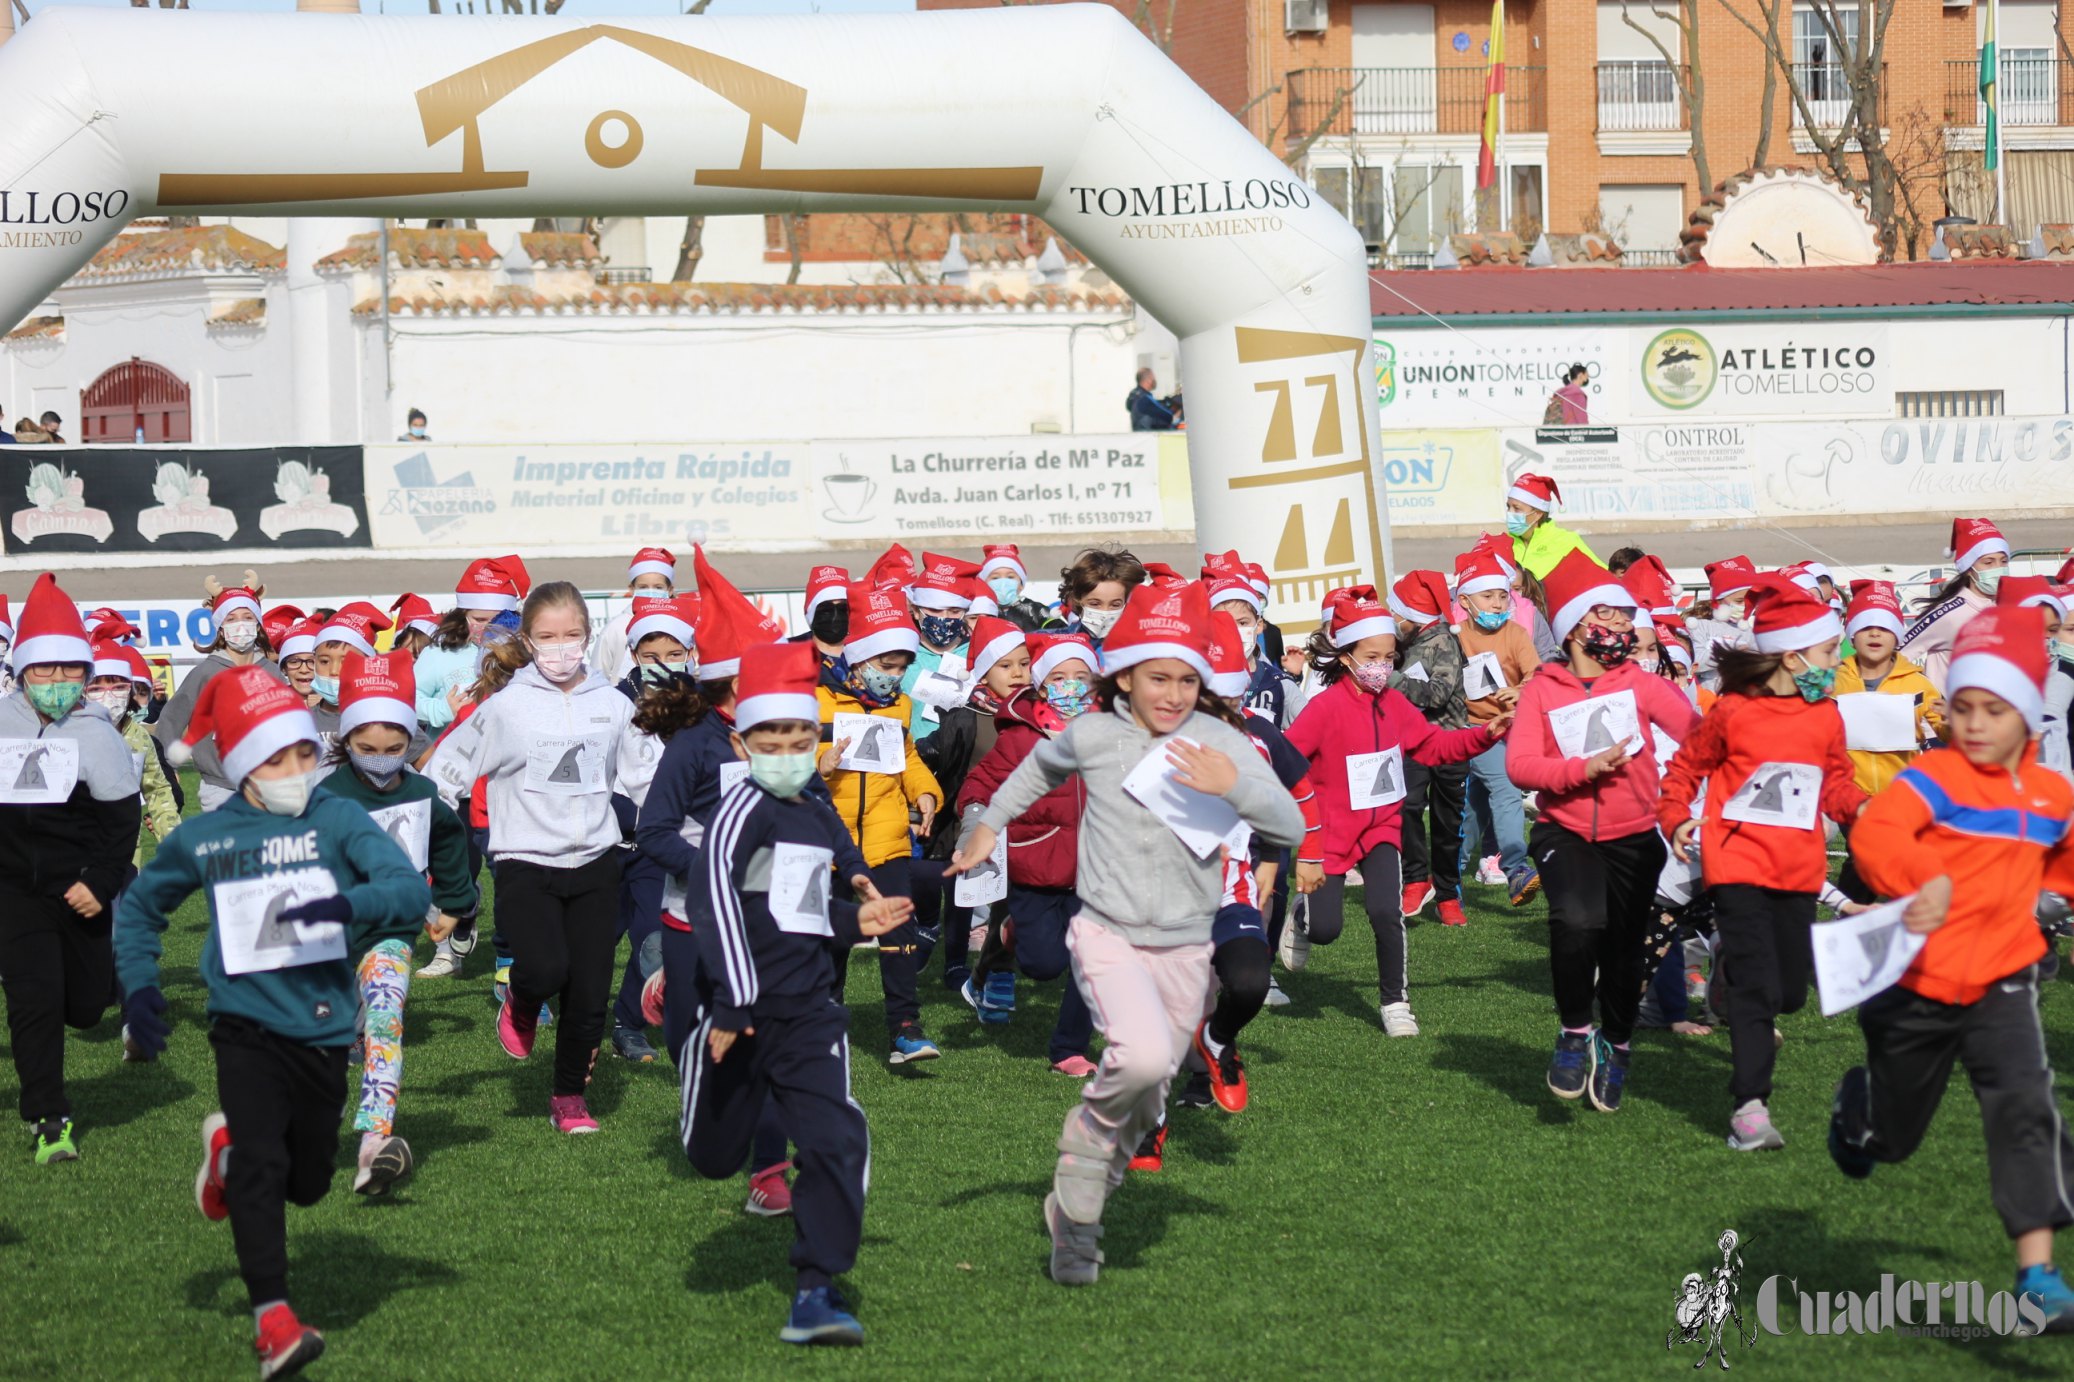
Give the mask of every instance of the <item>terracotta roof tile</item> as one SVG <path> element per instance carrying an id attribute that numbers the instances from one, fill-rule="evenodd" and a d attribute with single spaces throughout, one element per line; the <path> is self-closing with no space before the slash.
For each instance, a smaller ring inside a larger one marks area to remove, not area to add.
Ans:
<path id="1" fill-rule="evenodd" d="M 1952 258 L 1962 260 L 2015 260 L 2018 256 L 2017 242 L 2010 228 L 2002 225 L 1983 224 L 1974 226 L 1947 225 L 1944 229 L 1944 242 Z"/>
<path id="2" fill-rule="evenodd" d="M 1607 235 L 1586 232 L 1581 234 L 1549 234 L 1545 237 L 1554 264 L 1561 266 L 1594 266 L 1615 267 L 1619 265 L 1623 252 L 1621 247 Z"/>
<path id="3" fill-rule="evenodd" d="M 1448 237 L 1449 246 L 1462 266 L 1511 265 L 1525 264 L 1529 249 L 1518 236 L 1508 232 L 1493 232 L 1484 234 L 1453 234 Z"/>
<path id="4" fill-rule="evenodd" d="M 217 225 L 122 234 L 98 252 L 77 276 L 83 279 L 110 278 L 151 273 L 175 272 L 186 269 L 239 270 L 278 273 L 285 268 L 285 252 L 233 227 Z"/>
<path id="5" fill-rule="evenodd" d="M 1131 300 L 1118 289 L 1068 290 L 1046 286 L 1026 295 L 1005 294 L 993 288 L 980 292 L 949 285 L 793 285 L 740 283 L 657 284 L 604 284 L 578 294 L 545 296 L 519 285 L 499 285 L 485 294 L 455 291 L 437 296 L 391 297 L 391 314 L 444 315 L 500 315 L 524 312 L 593 315 L 617 315 L 640 312 L 671 314 L 770 312 L 823 313 L 929 310 L 948 311 L 1019 310 L 1026 311 L 1123 310 Z M 355 306 L 355 315 L 368 316 L 379 311 L 379 301 L 371 298 Z"/>
<path id="6" fill-rule="evenodd" d="M 2039 233 L 2043 243 L 2045 257 L 2054 260 L 2074 259 L 2074 224 L 2044 224 L 2039 227 Z"/>
<path id="7" fill-rule="evenodd" d="M 464 229 L 429 229 L 397 225 L 389 228 L 389 252 L 401 268 L 492 268 L 502 260 L 483 231 Z M 318 259 L 316 268 L 333 270 L 370 269 L 379 267 L 380 232 L 361 232 L 350 236 L 346 247 Z"/>
<path id="8" fill-rule="evenodd" d="M 574 232 L 524 232 L 519 237 L 524 249 L 535 263 L 552 267 L 595 267 L 605 262 L 594 237 Z"/>
<path id="9" fill-rule="evenodd" d="M 63 316 L 35 316 L 26 319 L 17 327 L 5 336 L 6 340 L 56 339 L 63 335 L 65 323 Z"/>
<path id="10" fill-rule="evenodd" d="M 209 327 L 255 327 L 264 325 L 266 318 L 266 301 L 262 298 L 245 298 L 236 301 L 211 316 L 208 323 Z"/>

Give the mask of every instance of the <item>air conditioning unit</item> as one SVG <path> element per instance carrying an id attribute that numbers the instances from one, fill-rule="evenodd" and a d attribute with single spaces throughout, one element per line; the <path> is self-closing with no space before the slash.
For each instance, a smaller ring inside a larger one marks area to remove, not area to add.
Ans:
<path id="1" fill-rule="evenodd" d="M 1328 0 L 1284 0 L 1285 12 L 1285 31 L 1289 33 L 1322 33 L 1328 29 Z"/>
<path id="2" fill-rule="evenodd" d="M 1943 7 L 1949 9 L 1971 9 L 1974 0 L 1943 0 Z"/>

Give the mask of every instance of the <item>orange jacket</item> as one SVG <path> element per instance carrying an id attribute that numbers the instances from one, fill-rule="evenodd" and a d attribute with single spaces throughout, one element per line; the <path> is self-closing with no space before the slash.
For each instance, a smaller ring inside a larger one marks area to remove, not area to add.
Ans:
<path id="1" fill-rule="evenodd" d="M 1936 749 L 1921 755 L 1875 798 L 1851 831 L 1852 854 L 1860 875 L 1884 897 L 1907 896 L 1938 875 L 1950 875 L 1954 892 L 1946 921 L 1928 940 L 1900 983 L 1929 1001 L 1969 1005 L 1984 996 L 1991 985 L 2039 960 L 2047 947 L 2033 914 L 2039 891 L 2074 892 L 2074 850 L 2068 844 L 2069 816 L 2074 810 L 2074 787 L 2038 762 L 2036 744 L 2027 746 L 2018 773 L 1972 764 L 1958 749 Z"/>
<path id="2" fill-rule="evenodd" d="M 1677 752 L 1665 774 L 1656 819 L 1667 838 L 1692 815 L 1692 804 L 1704 783 L 1707 796 L 1700 837 L 1703 878 L 1706 885 L 1743 884 L 1811 894 L 1819 891 L 1828 878 L 1825 833 L 1818 819 L 1807 829 L 1723 819 L 1722 809 L 1752 775 L 1767 764 L 1811 764 L 1822 770 L 1818 813 L 1847 825 L 1867 796 L 1855 785 L 1841 714 L 1832 700 L 1808 703 L 1799 696 L 1744 696 L 1722 695 Z"/>

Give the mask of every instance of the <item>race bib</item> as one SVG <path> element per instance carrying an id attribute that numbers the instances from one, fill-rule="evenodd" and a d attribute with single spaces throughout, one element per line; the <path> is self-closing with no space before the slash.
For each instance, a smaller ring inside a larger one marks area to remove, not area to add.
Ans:
<path id="1" fill-rule="evenodd" d="M 541 737 L 530 741 L 525 772 L 526 790 L 552 795 L 575 796 L 595 794 L 605 790 L 605 743 L 600 737 Z"/>
<path id="2" fill-rule="evenodd" d="M 79 781 L 79 745 L 75 740 L 61 738 L 35 739 L 0 739 L 0 803 L 28 805 L 62 803 L 68 799 Z"/>
<path id="3" fill-rule="evenodd" d="M 1487 698 L 1505 689 L 1507 682 L 1496 652 L 1485 651 L 1474 654 L 1465 661 L 1463 691 L 1465 699 L 1473 701 Z"/>
<path id="4" fill-rule="evenodd" d="M 910 694 L 921 706 L 921 719 L 936 721 L 942 712 L 958 708 L 966 702 L 968 695 L 965 679 L 967 665 L 963 654 L 946 654 L 937 667 L 921 674 Z"/>
<path id="5" fill-rule="evenodd" d="M 1723 806 L 1722 819 L 1753 824 L 1799 829 L 1812 828 L 1817 820 L 1823 775 L 1821 769 L 1813 764 L 1768 762 L 1757 768 Z"/>
<path id="6" fill-rule="evenodd" d="M 429 869 L 429 838 L 431 814 L 431 801 L 417 800 L 369 811 L 369 818 L 403 850 L 415 871 L 422 873 Z"/>
<path id="7" fill-rule="evenodd" d="M 828 916 L 833 856 L 828 848 L 786 843 L 773 846 L 768 907 L 776 924 L 787 933 L 830 937 L 834 934 Z"/>
<path id="8" fill-rule="evenodd" d="M 1858 692 L 1837 696 L 1835 700 L 1845 724 L 1847 749 L 1878 752 L 1913 752 L 1920 747 L 1916 724 L 1915 696 L 1890 695 L 1873 692 Z"/>
<path id="9" fill-rule="evenodd" d="M 1236 849 L 1245 826 L 1235 810 L 1222 796 L 1212 796 L 1176 782 L 1177 767 L 1169 760 L 1167 743 L 1156 743 L 1122 780 L 1123 789 L 1156 817 L 1199 859 L 1212 858 L 1222 846 Z M 1177 738 L 1174 742 L 1194 742 Z"/>
<path id="10" fill-rule="evenodd" d="M 721 796 L 725 797 L 735 786 L 749 776 L 749 763 L 737 760 L 730 762 L 725 762 L 720 765 L 718 774 Z"/>
<path id="11" fill-rule="evenodd" d="M 301 904 L 337 895 L 339 890 L 329 870 L 317 867 L 289 871 L 261 878 L 223 881 L 212 885 L 211 898 L 222 963 L 227 974 L 236 975 L 273 971 L 347 958 L 345 928 L 337 922 L 301 923 L 281 920 L 281 914 Z"/>
<path id="12" fill-rule="evenodd" d="M 1354 809 L 1372 809 L 1401 802 L 1406 795 L 1401 747 L 1393 747 L 1379 752 L 1349 755 L 1345 759 L 1350 806 Z"/>
<path id="13" fill-rule="evenodd" d="M 665 877 L 662 898 L 662 909 L 683 920 L 687 920 L 688 889 L 684 877 L 673 874 Z M 694 818 L 686 817 L 679 829 L 680 836 L 694 851 L 702 848 L 705 832 L 703 823 Z"/>
<path id="14" fill-rule="evenodd" d="M 988 904 L 1006 899 L 1008 887 L 1008 843 L 1006 831 L 996 833 L 993 851 L 969 871 L 957 877 L 954 888 L 954 904 L 958 906 L 974 906 Z"/>
<path id="15" fill-rule="evenodd" d="M 1638 753 L 1642 748 L 1637 707 L 1633 692 L 1625 690 L 1551 709 L 1548 713 L 1550 728 L 1561 754 L 1567 758 L 1591 758 L 1617 746 L 1625 746 L 1630 753 Z"/>
<path id="16" fill-rule="evenodd" d="M 897 720 L 870 714 L 839 713 L 833 717 L 832 733 L 835 742 L 849 741 L 837 765 L 844 770 L 898 775 L 905 767 L 904 729 Z"/>

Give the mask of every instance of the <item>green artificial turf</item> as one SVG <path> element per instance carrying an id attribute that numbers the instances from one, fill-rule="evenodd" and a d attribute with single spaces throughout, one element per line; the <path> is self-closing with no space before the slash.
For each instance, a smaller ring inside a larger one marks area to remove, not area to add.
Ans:
<path id="1" fill-rule="evenodd" d="M 1245 1036 L 1253 1103 L 1243 1115 L 1177 1109 L 1164 1172 L 1133 1176 L 1110 1204 L 1102 1281 L 1074 1292 L 1049 1283 L 1039 1207 L 1075 1082 L 1049 1072 L 1043 1055 L 1059 987 L 1025 985 L 1013 1024 L 983 1029 L 934 976 L 925 985 L 925 1024 L 945 1053 L 929 1066 L 888 1069 L 874 963 L 852 966 L 856 1095 L 870 1118 L 874 1156 L 862 1254 L 845 1284 L 869 1335 L 864 1350 L 804 1353 L 776 1341 L 788 1304 L 790 1223 L 743 1215 L 744 1181 L 700 1182 L 679 1154 L 674 1072 L 602 1057 L 590 1100 L 602 1133 L 559 1138 L 546 1122 L 551 1034 L 529 1064 L 515 1064 L 495 1045 L 486 944 L 461 979 L 418 982 L 411 995 L 399 1128 L 417 1154 L 417 1178 L 385 1203 L 349 1194 L 350 1141 L 329 1199 L 289 1214 L 293 1301 L 330 1343 L 311 1375 L 389 1379 L 810 1376 L 1059 1378 L 1344 1376 L 1580 1378 L 1689 1375 L 1699 1350 L 1665 1348 L 1681 1277 L 1716 1263 L 1715 1238 L 1732 1226 L 1746 1242 L 1742 1310 L 1754 1324 L 1758 1284 L 1778 1272 L 1813 1292 L 1876 1289 L 1881 1273 L 2009 1287 L 2013 1258 L 1991 1206 L 1975 1102 L 1955 1087 L 1915 1160 L 1856 1184 L 1837 1174 L 1822 1145 L 1833 1082 L 1863 1051 L 1853 1021 L 1789 1016 L 1774 1109 L 1788 1149 L 1751 1157 L 1725 1151 L 1727 1038 L 1639 1037 L 1626 1109 L 1612 1117 L 1554 1099 L 1542 1083 L 1553 1031 L 1541 903 L 1514 913 L 1497 890 L 1472 888 L 1469 927 L 1416 926 L 1410 940 L 1418 1040 L 1385 1040 L 1376 1021 L 1373 954 L 1355 893 L 1345 938 L 1285 982 L 1294 1005 L 1264 1013 Z M 204 1222 L 192 1203 L 200 1118 L 217 1105 L 195 966 L 204 914 L 192 900 L 167 938 L 172 1050 L 155 1066 L 121 1065 L 115 1018 L 72 1040 L 67 1058 L 83 1160 L 39 1170 L 20 1136 L 0 1148 L 0 1377 L 249 1377 L 251 1324 L 226 1225 Z M 1803 1337 L 1731 1346 L 1738 1374 L 1753 1378 L 2074 1374 L 2074 1340 Z M 2055 1062 L 2074 1067 L 2074 994 L 2059 982 L 2044 1000 Z"/>

